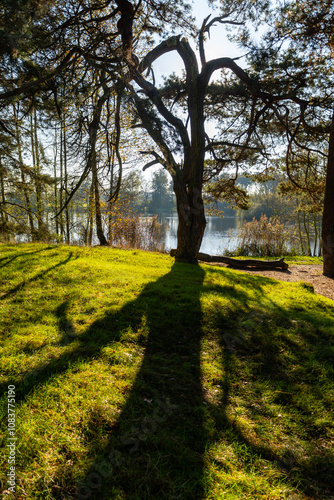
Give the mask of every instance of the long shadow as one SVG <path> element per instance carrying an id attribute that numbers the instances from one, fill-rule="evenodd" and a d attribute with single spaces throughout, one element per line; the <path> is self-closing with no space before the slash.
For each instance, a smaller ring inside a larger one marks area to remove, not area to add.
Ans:
<path id="1" fill-rule="evenodd" d="M 79 360 L 91 359 L 99 355 L 103 347 L 115 341 L 129 343 L 129 328 L 136 334 L 135 343 L 145 350 L 143 360 L 117 422 L 111 427 L 103 414 L 92 412 L 87 428 L 99 426 L 104 432 L 103 444 L 94 442 L 88 432 L 85 440 L 90 443 L 88 455 L 94 458 L 75 489 L 68 485 L 68 495 L 60 494 L 54 498 L 64 498 L 112 500 L 124 498 L 128 500 L 163 499 L 204 499 L 204 452 L 208 437 L 205 424 L 203 391 L 201 382 L 200 349 L 203 332 L 202 325 L 203 316 L 200 303 L 200 294 L 209 291 L 228 296 L 236 306 L 228 318 L 222 311 L 214 327 L 220 329 L 220 341 L 225 372 L 229 375 L 222 384 L 223 393 L 219 408 L 215 408 L 210 412 L 220 429 L 232 428 L 236 439 L 258 456 L 267 459 L 293 474 L 296 462 L 290 464 L 272 451 L 269 445 L 256 445 L 232 423 L 227 413 L 230 395 L 230 381 L 233 377 L 233 356 L 249 354 L 250 347 L 263 356 L 262 369 L 264 374 L 268 371 L 268 381 L 280 389 L 280 380 L 286 375 L 279 361 L 279 355 L 269 343 L 256 345 L 259 339 L 253 339 L 254 346 L 247 345 L 248 340 L 238 328 L 238 309 L 241 303 L 245 304 L 244 312 L 250 310 L 247 302 L 255 299 L 235 286 L 248 280 L 247 276 L 231 274 L 230 286 L 203 285 L 205 271 L 199 266 L 175 263 L 168 274 L 147 285 L 136 299 L 128 303 L 119 311 L 110 313 L 90 326 L 83 334 L 77 336 L 74 327 L 67 315 L 69 304 L 67 300 L 55 310 L 62 337 L 60 345 L 68 345 L 75 336 L 74 348 L 34 370 L 27 372 L 26 377 L 16 383 L 18 387 L 18 403 L 24 400 L 37 383 L 40 387 L 57 374 L 65 373 L 71 364 Z M 252 292 L 263 296 L 262 284 L 272 281 L 266 278 L 257 278 Z M 312 475 L 317 490 L 325 483 Z M 272 317 L 268 315 L 268 331 L 273 328 Z M 298 470 L 306 477 L 309 469 L 305 467 Z M 278 310 L 281 322 L 285 312 Z M 112 368 L 116 361 L 111 358 L 109 362 Z M 137 336 L 142 329 L 142 338 Z M 329 468 L 333 458 L 329 457 Z M 311 498 L 318 498 L 315 493 Z"/>
<path id="2" fill-rule="evenodd" d="M 200 266 L 175 263 L 169 273 L 156 281 L 147 285 L 136 299 L 128 303 L 119 311 L 110 313 L 90 326 L 83 334 L 76 336 L 73 326 L 67 316 L 68 305 L 67 300 L 55 311 L 62 336 L 60 345 L 69 344 L 75 335 L 74 349 L 28 372 L 17 383 L 17 404 L 22 403 L 38 383 L 39 387 L 56 375 L 66 372 L 70 365 L 79 360 L 91 359 L 98 355 L 103 347 L 115 341 L 128 342 L 125 337 L 130 328 L 136 333 L 141 327 L 144 332 L 141 339 L 137 337 L 135 343 L 145 350 L 143 360 L 120 416 L 113 428 L 105 426 L 107 440 L 103 446 L 98 448 L 98 456 L 75 489 L 69 487 L 70 496 L 63 495 L 59 498 L 94 498 L 110 500 L 114 498 L 141 499 L 200 499 L 204 496 L 203 475 L 203 460 L 206 438 L 203 416 L 204 402 L 201 381 L 200 358 L 200 346 L 202 331 L 202 316 L 200 300 L 205 272 Z M 92 414 L 90 424 L 93 429 L 97 421 L 103 426 L 103 415 Z M 92 442 L 89 455 L 96 456 L 96 443 Z"/>
<path id="3" fill-rule="evenodd" d="M 98 455 L 75 490 L 69 486 L 70 497 L 63 494 L 60 498 L 94 499 L 109 500 L 113 498 L 141 499 L 199 499 L 204 497 L 204 470 L 203 457 L 207 438 L 204 423 L 204 399 L 201 380 L 200 357 L 200 346 L 202 334 L 202 314 L 199 295 L 203 292 L 204 270 L 199 266 L 175 263 L 169 273 L 156 281 L 148 284 L 134 301 L 128 303 L 119 311 L 107 315 L 93 324 L 81 336 L 76 336 L 74 328 L 67 314 L 69 304 L 67 300 L 55 310 L 61 335 L 60 345 L 68 345 L 75 336 L 75 347 L 69 351 L 26 373 L 16 384 L 18 391 L 18 403 L 22 403 L 36 387 L 47 383 L 52 377 L 66 372 L 70 366 L 78 360 L 92 359 L 99 355 L 103 347 L 113 342 L 123 341 L 129 328 L 136 332 L 145 324 L 145 332 L 141 340 L 136 337 L 136 344 L 142 344 L 145 354 L 128 399 L 117 422 L 112 429 L 108 423 L 103 424 L 104 416 L 92 413 L 90 422 L 87 427 L 95 428 L 97 424 L 105 430 L 108 442 L 98 449 Z M 217 288 L 217 293 L 233 295 L 237 304 L 239 300 L 247 298 L 244 293 L 236 291 L 232 282 L 230 286 Z M 96 443 L 92 443 L 89 455 L 96 456 Z M 256 291 L 263 294 L 260 283 Z M 243 279 L 239 277 L 234 281 L 238 282 Z M 87 442 L 92 437 L 87 434 Z"/>
<path id="4" fill-rule="evenodd" d="M 67 264 L 70 260 L 73 260 L 73 252 L 69 252 L 68 257 L 54 265 L 38 273 L 27 280 L 24 280 L 17 285 L 6 292 L 2 295 L 0 296 L 0 300 L 3 300 L 11 296 L 16 294 L 17 292 L 21 290 L 29 284 L 42 278 L 47 274 L 57 268 Z M 74 261 L 76 258 L 78 257 L 74 257 Z"/>
<path id="5" fill-rule="evenodd" d="M 78 487 L 75 498 L 108 499 L 116 498 L 139 499 L 200 499 L 203 495 L 203 457 L 206 440 L 203 419 L 203 398 L 201 382 L 200 359 L 201 324 L 202 319 L 200 296 L 205 272 L 200 267 L 175 263 L 169 273 L 153 283 L 148 284 L 136 300 L 128 304 L 114 317 L 104 319 L 111 333 L 131 325 L 135 328 L 144 320 L 149 336 L 143 340 L 145 354 L 128 399 L 116 424 L 108 433 L 108 442 Z M 92 427 L 97 419 L 98 415 L 92 415 Z M 182 316 L 178 313 L 182 308 Z"/>
<path id="6" fill-rule="evenodd" d="M 10 264 L 17 259 L 21 257 L 27 258 L 25 257 L 32 255 L 56 248 L 56 245 L 52 245 L 32 252 L 21 252 L 11 257 L 11 256 L 0 258 L 0 268 L 8 266 Z M 12 250 L 16 252 L 18 251 L 16 250 Z M 7 262 L 2 262 L 5 261 Z"/>

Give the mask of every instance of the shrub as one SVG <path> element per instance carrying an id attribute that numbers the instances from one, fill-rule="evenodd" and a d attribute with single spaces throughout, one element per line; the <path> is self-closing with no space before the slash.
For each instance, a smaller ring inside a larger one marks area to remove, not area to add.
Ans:
<path id="1" fill-rule="evenodd" d="M 109 215 L 109 243 L 114 246 L 125 248 L 134 248 L 155 251 L 165 251 L 165 246 L 164 242 L 166 229 L 164 224 L 159 222 L 157 216 L 149 217 L 141 217 L 133 212 L 130 205 L 123 200 L 113 205 L 112 211 Z"/>
<path id="2" fill-rule="evenodd" d="M 245 223 L 239 231 L 238 242 L 238 246 L 235 254 L 247 256 L 278 256 L 296 253 L 296 249 L 297 241 L 295 231 L 292 227 L 288 227 L 277 217 L 268 217 L 262 214 L 259 221 L 253 218 L 253 220 Z"/>

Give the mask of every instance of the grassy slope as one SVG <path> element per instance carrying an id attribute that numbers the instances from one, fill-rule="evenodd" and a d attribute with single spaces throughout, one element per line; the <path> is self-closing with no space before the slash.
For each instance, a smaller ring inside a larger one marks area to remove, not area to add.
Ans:
<path id="1" fill-rule="evenodd" d="M 17 455 L 18 499 L 192 499 L 293 499 L 334 499 L 333 414 L 334 392 L 334 302 L 313 294 L 304 283 L 283 283 L 222 268 L 176 264 L 167 256 L 142 252 L 39 245 L 0 246 L 0 302 L 2 414 L 3 448 L 6 444 L 6 390 L 9 383 L 16 385 Z M 5 487 L 6 453 L 0 468 Z"/>

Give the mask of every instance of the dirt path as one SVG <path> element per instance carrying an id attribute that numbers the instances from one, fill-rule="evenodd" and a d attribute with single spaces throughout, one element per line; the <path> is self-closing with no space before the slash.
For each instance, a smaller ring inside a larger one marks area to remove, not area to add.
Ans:
<path id="1" fill-rule="evenodd" d="M 333 300 L 334 300 L 334 279 L 323 276 L 322 271 L 322 265 L 290 265 L 287 271 L 272 270 L 261 271 L 257 270 L 250 270 L 244 271 L 254 274 L 259 274 L 268 277 L 283 281 L 302 281 L 310 283 L 313 285 L 315 293 L 317 293 Z"/>
<path id="2" fill-rule="evenodd" d="M 295 282 L 298 281 L 302 281 L 307 282 L 313 285 L 315 293 L 322 295 L 334 301 L 334 279 L 323 276 L 322 271 L 322 265 L 308 265 L 302 264 L 300 265 L 289 265 L 288 270 L 261 270 L 253 269 L 243 270 L 243 272 L 247 272 L 251 274 L 257 274 L 278 280 Z M 213 263 L 211 265 L 227 267 L 227 264 Z M 205 264 L 209 264 L 206 261 Z"/>

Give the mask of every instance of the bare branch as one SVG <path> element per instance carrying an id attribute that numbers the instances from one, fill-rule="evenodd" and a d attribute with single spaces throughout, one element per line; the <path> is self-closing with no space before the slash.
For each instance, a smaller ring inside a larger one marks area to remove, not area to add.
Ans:
<path id="1" fill-rule="evenodd" d="M 154 120 L 153 122 L 152 117 L 148 114 L 143 102 L 134 89 L 129 83 L 127 86 L 131 92 L 136 104 L 137 110 L 142 122 L 142 125 L 147 131 L 151 137 L 159 147 L 165 159 L 166 163 L 166 168 L 171 174 L 175 174 L 178 168 L 177 164 L 174 159 L 173 155 L 171 151 L 163 137 L 158 127 L 154 127 Z"/>
<path id="2" fill-rule="evenodd" d="M 178 36 L 174 36 L 162 42 L 149 52 L 143 59 L 139 65 L 138 70 L 141 74 L 142 73 L 151 66 L 152 63 L 161 56 L 169 52 L 176 50 L 178 45 L 180 41 L 181 36 L 179 34 Z"/>
<path id="3" fill-rule="evenodd" d="M 219 16 L 212 19 L 205 27 L 204 31 L 208 33 L 209 35 L 210 28 L 217 22 L 221 24 L 228 24 L 240 26 L 246 24 L 243 22 L 239 22 L 232 20 L 228 20 L 227 18 L 232 14 L 230 13 L 223 16 Z"/>
<path id="4" fill-rule="evenodd" d="M 260 151 L 263 149 L 262 148 L 250 146 L 243 144 L 238 144 L 225 141 L 211 142 L 210 140 L 210 143 L 206 146 L 205 150 L 208 151 L 212 149 L 214 147 L 222 146 L 235 147 L 240 149 L 244 149 L 256 151 Z"/>
<path id="5" fill-rule="evenodd" d="M 14 133 L 9 130 L 7 126 L 6 126 L 2 120 L 0 120 L 0 125 L 3 130 L 10 135 L 15 138 L 16 137 Z"/>
<path id="6" fill-rule="evenodd" d="M 153 166 L 160 163 L 159 160 L 154 160 L 150 162 L 144 165 L 145 166 L 141 169 L 144 171 L 145 171 L 152 166 Z"/>
<path id="7" fill-rule="evenodd" d="M 205 52 L 204 47 L 204 33 L 206 30 L 206 24 L 209 19 L 212 16 L 210 15 L 206 17 L 203 22 L 199 33 L 199 50 L 202 67 L 206 64 Z"/>
<path id="8" fill-rule="evenodd" d="M 165 167 L 168 171 L 168 165 L 167 163 L 159 154 L 152 150 L 153 151 L 141 151 L 140 154 L 142 154 L 147 155 L 147 154 L 151 155 L 155 157 L 155 160 L 152 161 L 148 163 L 144 166 L 142 170 L 144 171 L 148 169 L 150 167 L 156 164 L 160 164 Z"/>
<path id="9" fill-rule="evenodd" d="M 301 106 L 307 106 L 308 101 L 299 98 L 292 92 L 288 94 L 278 95 L 273 95 L 267 92 L 261 91 L 259 84 L 251 78 L 249 76 L 232 58 L 219 58 L 207 62 L 200 75 L 204 85 L 207 85 L 214 71 L 225 68 L 229 69 L 245 84 L 249 91 L 254 97 L 258 97 L 267 102 L 273 103 L 284 100 L 290 100 Z"/>
<path id="10" fill-rule="evenodd" d="M 121 99 L 124 89 L 123 85 L 117 90 L 117 97 L 115 113 L 115 128 L 116 132 L 115 145 L 115 151 L 117 159 L 119 166 L 119 174 L 117 184 L 115 191 L 110 198 L 108 202 L 117 200 L 121 186 L 122 176 L 123 165 L 119 147 L 120 143 L 121 131 L 120 119 Z M 106 93 L 106 88 L 105 91 Z"/>

